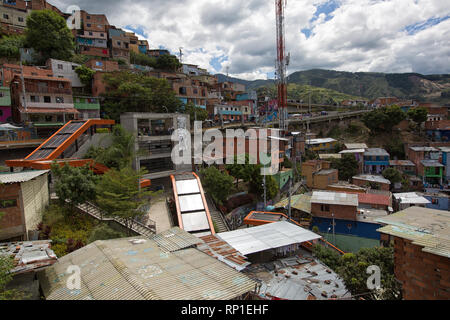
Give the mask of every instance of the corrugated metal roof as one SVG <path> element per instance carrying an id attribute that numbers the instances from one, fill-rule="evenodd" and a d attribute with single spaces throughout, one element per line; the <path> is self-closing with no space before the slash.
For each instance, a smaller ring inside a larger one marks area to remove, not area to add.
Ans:
<path id="1" fill-rule="evenodd" d="M 389 156 L 389 153 L 385 150 L 381 148 L 369 148 L 365 153 L 366 156 Z"/>
<path id="2" fill-rule="evenodd" d="M 178 227 L 175 227 L 163 232 L 155 235 L 150 239 L 157 243 L 160 248 L 169 252 L 172 252 L 191 247 L 205 243 L 201 239 L 185 231 Z"/>
<path id="3" fill-rule="evenodd" d="M 341 154 L 347 154 L 360 153 L 364 153 L 365 151 L 365 149 L 351 149 L 347 150 L 344 150 L 338 153 Z"/>
<path id="4" fill-rule="evenodd" d="M 430 201 L 414 192 L 410 192 L 408 193 L 394 193 L 393 196 L 395 199 L 400 201 L 400 203 L 405 204 L 428 204 L 431 202 Z"/>
<path id="5" fill-rule="evenodd" d="M 374 204 L 390 206 L 390 197 L 386 195 L 380 194 L 379 194 L 378 194 L 358 193 L 358 200 L 360 204 Z"/>
<path id="6" fill-rule="evenodd" d="M 246 257 L 232 247 L 226 242 L 214 235 L 210 235 L 201 237 L 203 243 L 197 246 L 198 249 L 211 256 L 223 262 L 237 270 L 240 271 L 246 268 L 251 263 L 248 262 Z"/>
<path id="7" fill-rule="evenodd" d="M 422 251 L 450 258 L 450 212 L 413 206 L 404 210 L 382 218 L 376 219 L 376 221 L 388 225 L 377 230 L 380 232 L 391 235 L 410 240 L 415 244 L 423 247 Z"/>
<path id="8" fill-rule="evenodd" d="M 380 175 L 356 175 L 358 176 L 354 176 L 353 179 L 365 180 L 366 181 L 374 182 L 388 184 L 389 184 L 390 186 L 391 182 Z"/>
<path id="9" fill-rule="evenodd" d="M 346 299 L 351 299 L 351 294 L 345 286 L 344 281 L 334 272 L 319 261 L 313 258 L 311 254 L 304 250 L 300 250 L 297 255 L 265 264 L 253 265 L 249 267 L 244 271 L 254 279 L 258 279 L 261 283 L 261 287 L 259 291 L 259 296 L 264 299 L 309 300 Z M 275 265 L 277 269 L 274 271 Z"/>
<path id="10" fill-rule="evenodd" d="M 348 143 L 344 144 L 347 149 L 363 149 L 363 150 L 368 148 L 368 146 L 364 143 Z"/>
<path id="11" fill-rule="evenodd" d="M 419 147 L 410 147 L 410 149 L 417 152 L 422 152 L 420 151 L 427 152 L 435 152 L 439 151 L 439 150 L 433 147 L 428 147 L 423 146 Z"/>
<path id="12" fill-rule="evenodd" d="M 304 194 L 300 194 L 302 195 L 293 195 L 291 198 L 291 207 L 296 209 L 307 213 L 311 213 L 311 196 Z M 287 198 L 275 204 L 275 208 L 286 208 L 288 204 L 289 199 Z"/>
<path id="13" fill-rule="evenodd" d="M 342 157 L 342 155 L 340 154 L 319 154 L 319 158 L 322 159 L 341 159 Z"/>
<path id="14" fill-rule="evenodd" d="M 321 236 L 286 221 L 281 221 L 260 226 L 236 230 L 217 234 L 218 237 L 225 241 L 238 251 L 245 255 L 263 251 L 301 243 L 321 238 Z"/>
<path id="15" fill-rule="evenodd" d="M 306 140 L 306 144 L 310 145 L 326 143 L 334 142 L 338 141 L 332 138 L 318 138 L 316 139 L 308 139 Z"/>
<path id="16" fill-rule="evenodd" d="M 156 242 L 142 237 L 101 241 L 97 241 L 89 245 L 63 257 L 54 265 L 38 273 L 43 292 L 47 300 L 82 300 L 86 299 L 103 300 L 227 300 L 236 298 L 255 289 L 256 282 L 223 263 L 196 249 L 191 248 L 172 252 L 161 250 Z M 66 285 L 69 275 L 67 268 L 73 265 L 79 266 L 81 270 L 81 290 L 69 290 Z"/>
<path id="17" fill-rule="evenodd" d="M 408 160 L 391 160 L 390 163 L 391 166 L 415 166 L 415 165 L 412 161 Z"/>
<path id="18" fill-rule="evenodd" d="M 443 165 L 436 160 L 421 160 L 421 164 L 426 167 L 444 167 L 444 165 Z"/>
<path id="19" fill-rule="evenodd" d="M 31 171 L 27 171 L 15 173 L 12 173 L 0 174 L 0 182 L 4 184 L 13 183 L 17 183 L 26 182 L 34 179 L 40 176 L 49 172 L 51 170 L 35 170 Z"/>
<path id="20" fill-rule="evenodd" d="M 0 244 L 0 255 L 12 256 L 14 259 L 15 266 L 10 272 L 14 274 L 20 274 L 36 270 L 53 264 L 57 261 L 57 257 L 53 250 L 51 250 L 51 240 L 43 240 L 41 241 L 36 241 L 14 242 Z"/>
<path id="21" fill-rule="evenodd" d="M 344 205 L 349 206 L 358 206 L 358 196 L 359 195 L 355 194 L 336 192 L 314 191 L 311 199 L 311 203 L 328 204 Z"/>

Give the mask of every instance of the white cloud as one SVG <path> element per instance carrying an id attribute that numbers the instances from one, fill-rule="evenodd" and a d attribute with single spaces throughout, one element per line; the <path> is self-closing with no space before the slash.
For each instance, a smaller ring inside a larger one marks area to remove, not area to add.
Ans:
<path id="1" fill-rule="evenodd" d="M 286 16 L 286 49 L 291 52 L 290 72 L 318 68 L 350 71 L 443 73 L 450 73 L 450 19 L 410 34 L 404 29 L 408 26 L 426 22 L 430 19 L 444 18 L 450 16 L 450 6 L 441 0 L 338 0 L 339 8 L 329 14 L 316 12 L 317 6 L 326 4 L 327 0 L 288 0 Z M 152 47 L 164 46 L 174 52 L 180 47 L 184 48 L 184 62 L 197 64 L 213 73 L 226 72 L 225 66 L 229 66 L 229 75 L 247 79 L 266 78 L 267 73 L 273 72 L 276 58 L 275 19 L 275 1 L 259 0 L 248 1 L 232 0 L 134 0 L 99 0 L 95 1 L 81 0 L 74 4 L 91 13 L 105 13 L 110 23 L 119 27 L 131 26 L 144 28 Z M 63 10 L 75 1 L 56 0 L 51 2 Z M 215 69 L 209 62 L 218 57 L 225 61 L 220 68 Z M 301 29 L 311 29 L 312 34 L 308 38 L 302 33 Z"/>

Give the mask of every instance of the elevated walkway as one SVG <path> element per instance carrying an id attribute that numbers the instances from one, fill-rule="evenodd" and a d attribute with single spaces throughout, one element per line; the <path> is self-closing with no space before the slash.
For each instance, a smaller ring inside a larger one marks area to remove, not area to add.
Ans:
<path id="1" fill-rule="evenodd" d="M 5 161 L 6 165 L 12 168 L 16 167 L 40 170 L 50 169 L 53 162 L 55 161 L 61 165 L 67 163 L 71 166 L 76 167 L 81 167 L 87 165 L 97 174 L 103 174 L 109 170 L 109 168 L 99 163 L 97 163 L 92 159 L 79 159 L 71 157 L 77 154 L 85 143 L 92 140 L 96 132 L 97 127 L 110 127 L 115 124 L 115 120 L 92 119 L 87 120 L 73 120 L 69 122 L 61 128 L 24 159 L 18 160 L 9 160 Z M 150 185 L 150 180 L 141 180 L 141 186 L 146 187 Z"/>

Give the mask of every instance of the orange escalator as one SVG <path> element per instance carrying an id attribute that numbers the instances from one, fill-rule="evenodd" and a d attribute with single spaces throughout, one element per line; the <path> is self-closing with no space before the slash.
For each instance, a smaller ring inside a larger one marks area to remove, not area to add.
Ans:
<path id="1" fill-rule="evenodd" d="M 182 229 L 198 237 L 215 234 L 215 229 L 213 224 L 204 192 L 200 179 L 194 172 L 181 174 L 173 175 L 171 177 L 178 220 L 178 226 Z"/>
<path id="2" fill-rule="evenodd" d="M 62 166 L 67 163 L 73 167 L 80 167 L 88 164 L 92 170 L 97 174 L 103 174 L 109 170 L 109 168 L 99 163 L 97 163 L 92 159 L 73 159 L 64 154 L 66 152 L 75 145 L 78 151 L 78 140 L 86 133 L 93 135 L 96 131 L 96 127 L 102 127 L 106 126 L 110 127 L 115 124 L 115 120 L 90 119 L 88 120 L 74 120 L 69 122 L 61 128 L 24 159 L 16 160 L 9 160 L 5 161 L 6 165 L 10 167 L 15 167 L 28 168 L 38 170 L 45 170 L 51 168 L 52 163 L 56 162 Z M 141 186 L 146 187 L 150 185 L 150 180 L 141 180 Z"/>

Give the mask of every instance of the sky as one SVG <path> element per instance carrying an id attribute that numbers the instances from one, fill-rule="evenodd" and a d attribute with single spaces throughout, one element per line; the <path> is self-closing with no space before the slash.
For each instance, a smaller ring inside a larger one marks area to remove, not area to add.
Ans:
<path id="1" fill-rule="evenodd" d="M 291 53 L 288 73 L 317 68 L 353 72 L 379 72 L 394 73 L 415 72 L 425 74 L 435 74 L 450 73 L 450 0 L 287 0 L 285 25 L 286 33 L 286 50 Z M 73 4 L 90 13 L 105 13 L 111 25 L 135 32 L 140 38 L 148 40 L 151 48 L 165 48 L 178 55 L 179 47 L 183 48 L 183 63 L 196 64 L 214 74 L 228 72 L 230 76 L 251 80 L 273 78 L 276 58 L 276 39 L 275 0 L 77 0 L 48 0 L 64 12 Z"/>

